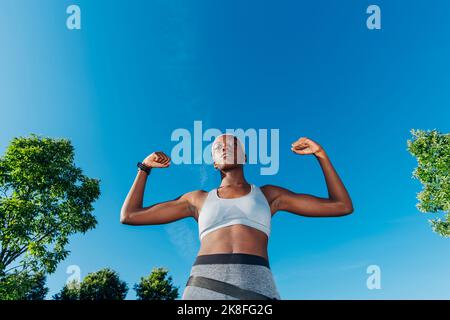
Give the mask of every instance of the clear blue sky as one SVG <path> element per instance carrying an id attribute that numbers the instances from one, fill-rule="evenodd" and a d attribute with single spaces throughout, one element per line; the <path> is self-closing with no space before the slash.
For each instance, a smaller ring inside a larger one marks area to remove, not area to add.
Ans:
<path id="1" fill-rule="evenodd" d="M 101 198 L 94 204 L 99 226 L 86 234 L 73 236 L 69 246 L 71 254 L 48 279 L 51 295 L 60 290 L 67 278 L 66 267 L 78 264 L 82 277 L 103 267 L 114 268 L 130 286 L 129 300 L 135 297 L 132 285 L 158 265 L 168 268 L 181 294 L 199 247 L 196 220 L 186 219 L 167 225 L 136 227 L 119 224 L 119 210 L 136 174 L 135 163 L 157 149 L 169 153 L 174 144 L 169 138 L 175 128 L 192 129 L 195 120 L 202 120 L 204 128 L 280 128 L 280 170 L 276 176 L 260 176 L 257 164 L 246 168 L 247 179 L 257 185 L 276 184 L 298 192 L 326 196 L 326 187 L 317 161 L 312 157 L 295 156 L 290 150 L 290 143 L 302 136 L 307 136 L 323 144 L 353 198 L 355 210 L 353 215 L 341 218 L 314 219 L 281 212 L 274 217 L 269 248 L 270 262 L 282 299 L 353 299 L 450 298 L 450 239 L 442 239 L 431 231 L 427 219 L 436 216 L 419 213 L 415 207 L 417 194 L 422 186 L 410 176 L 417 162 L 405 151 L 411 128 L 450 131 L 450 26 L 448 1 L 241 1 L 100 1 L 74 0 L 34 1 L 3 0 L 0 4 L 0 150 L 2 154 L 12 137 L 34 134 L 70 138 L 76 149 L 76 163 L 87 175 L 101 179 Z M 210 190 L 219 184 L 219 175 L 208 165 L 174 165 L 167 170 L 154 170 L 146 186 L 145 205 L 175 198 L 185 192 L 197 189 Z M 366 6 L 376 3 L 382 9 L 382 30 L 371 31 L 366 28 Z M 66 7 L 78 3 L 82 12 L 82 30 L 66 29 Z M 381 290 L 368 290 L 366 267 L 374 264 L 381 268 Z"/>

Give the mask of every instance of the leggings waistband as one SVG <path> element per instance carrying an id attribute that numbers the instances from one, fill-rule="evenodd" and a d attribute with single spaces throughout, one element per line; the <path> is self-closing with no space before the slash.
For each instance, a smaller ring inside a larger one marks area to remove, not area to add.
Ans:
<path id="1" fill-rule="evenodd" d="M 220 253 L 216 254 L 211 254 L 201 255 L 197 256 L 194 265 L 207 264 L 242 264 L 261 265 L 266 267 L 270 269 L 269 261 L 264 257 L 256 255 L 243 253 Z"/>

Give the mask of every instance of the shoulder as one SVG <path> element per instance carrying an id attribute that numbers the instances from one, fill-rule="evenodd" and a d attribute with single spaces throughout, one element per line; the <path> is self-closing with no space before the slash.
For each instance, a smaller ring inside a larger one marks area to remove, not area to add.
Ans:
<path id="1" fill-rule="evenodd" d="M 190 206 L 191 215 L 197 220 L 198 218 L 198 213 L 200 210 L 205 200 L 208 195 L 208 191 L 202 190 L 196 190 L 185 193 L 181 197 L 181 198 L 188 201 Z"/>
<path id="2" fill-rule="evenodd" d="M 261 191 L 263 192 L 265 196 L 272 199 L 277 197 L 278 196 L 287 192 L 289 192 L 289 190 L 285 188 L 279 186 L 268 184 L 267 184 L 260 187 Z"/>
<path id="3" fill-rule="evenodd" d="M 204 190 L 195 190 L 193 191 L 187 192 L 180 197 L 183 199 L 185 199 L 192 203 L 202 199 L 206 197 L 208 194 L 208 192 Z"/>
<path id="4" fill-rule="evenodd" d="M 195 190 L 187 192 L 182 196 L 185 197 L 196 197 L 201 196 L 209 193 L 207 192 L 209 191 L 201 190 Z"/>
<path id="5" fill-rule="evenodd" d="M 262 192 L 265 196 L 270 206 L 272 211 L 275 212 L 279 210 L 279 207 L 282 196 L 292 193 L 291 191 L 285 188 L 279 186 L 268 184 L 260 187 L 260 188 Z"/>

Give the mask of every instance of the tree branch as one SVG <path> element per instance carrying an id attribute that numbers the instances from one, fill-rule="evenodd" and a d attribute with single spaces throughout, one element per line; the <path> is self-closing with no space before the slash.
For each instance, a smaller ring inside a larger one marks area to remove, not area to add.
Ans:
<path id="1" fill-rule="evenodd" d="M 26 245 L 23 247 L 16 253 L 10 257 L 8 259 L 5 263 L 4 265 L 5 267 L 11 263 L 17 258 L 24 253 L 25 253 L 28 247 L 28 245 Z M 54 228 L 46 233 L 41 237 L 37 240 L 35 240 L 37 237 L 28 242 L 35 242 L 39 243 L 41 241 L 46 237 L 56 230 L 56 228 Z"/>

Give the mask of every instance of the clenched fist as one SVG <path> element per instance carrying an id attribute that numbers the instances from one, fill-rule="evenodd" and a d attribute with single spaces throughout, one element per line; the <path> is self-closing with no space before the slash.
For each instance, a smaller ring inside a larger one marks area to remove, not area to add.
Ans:
<path id="1" fill-rule="evenodd" d="M 304 155 L 313 154 L 317 155 L 324 152 L 321 146 L 317 143 L 312 140 L 305 137 L 303 137 L 292 143 L 291 148 L 292 151 L 297 154 Z"/>
<path id="2" fill-rule="evenodd" d="M 165 153 L 160 151 L 161 152 L 154 152 L 148 156 L 144 159 L 143 164 L 149 167 L 154 168 L 165 168 L 169 166 L 170 164 L 170 157 L 168 157 Z"/>

